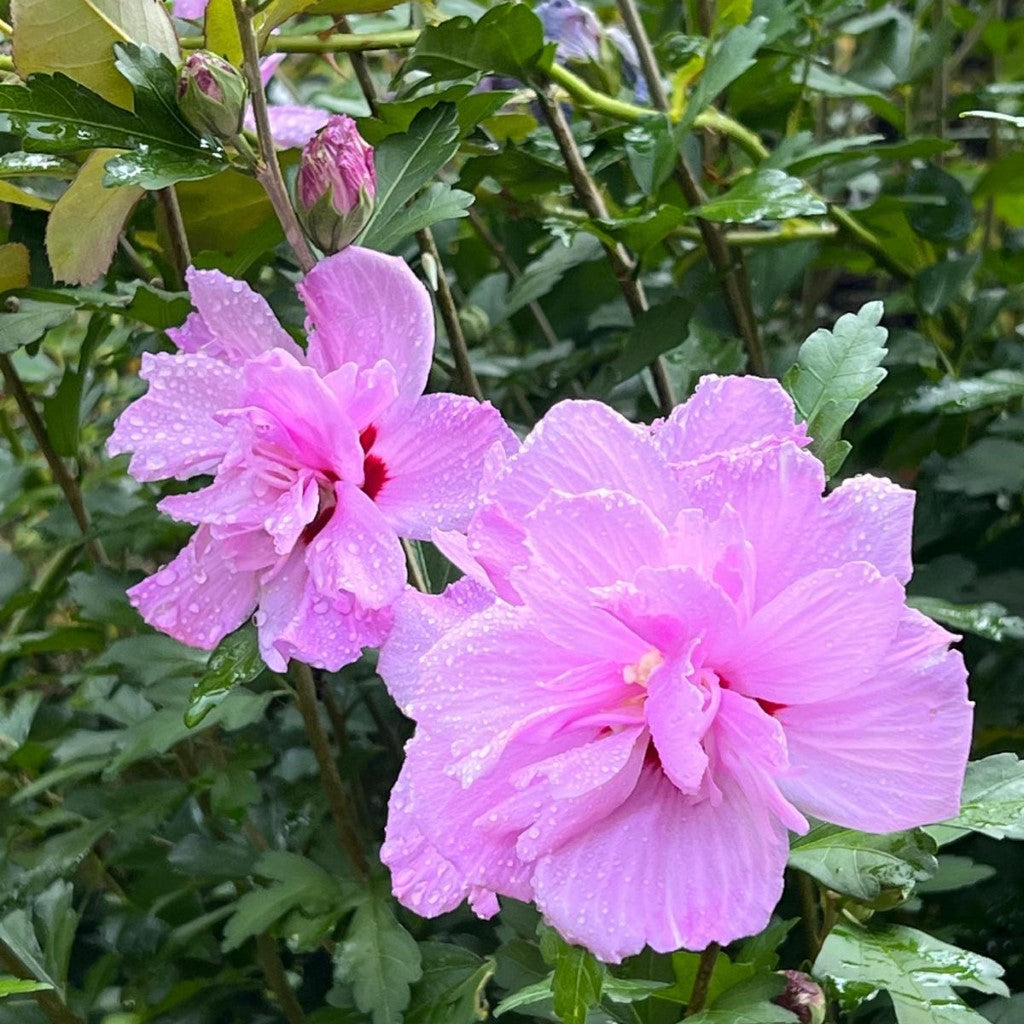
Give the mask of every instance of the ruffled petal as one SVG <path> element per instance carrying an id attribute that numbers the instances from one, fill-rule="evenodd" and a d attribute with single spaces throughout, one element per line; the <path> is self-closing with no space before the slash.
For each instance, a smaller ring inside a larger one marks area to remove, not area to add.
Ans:
<path id="1" fill-rule="evenodd" d="M 173 561 L 129 590 L 127 596 L 148 624 L 187 645 L 211 651 L 224 636 L 239 628 L 255 608 L 257 592 L 256 577 L 252 572 L 236 571 L 222 556 L 221 550 L 205 528 L 200 528 Z"/>
<path id="2" fill-rule="evenodd" d="M 604 961 L 616 963 L 649 945 L 658 952 L 703 948 L 713 941 L 724 944 L 764 929 L 781 894 L 788 846 L 785 828 L 748 798 L 731 780 L 724 780 L 720 801 L 691 802 L 655 766 L 644 769 L 632 795 L 609 815 L 568 844 L 538 861 L 532 879 L 537 907 L 568 941 L 585 946 Z"/>
<path id="3" fill-rule="evenodd" d="M 670 463 L 690 462 L 736 449 L 771 446 L 790 441 L 801 446 L 809 443 L 804 423 L 795 423 L 795 408 L 792 400 L 777 381 L 750 376 L 724 377 L 710 375 L 702 378 L 690 399 L 675 408 L 666 419 L 655 424 L 652 428 L 657 446 Z"/>
<path id="4" fill-rule="evenodd" d="M 212 418 L 218 411 L 237 401 L 240 390 L 240 371 L 202 354 L 178 355 L 145 353 L 142 358 L 141 377 L 150 383 L 147 393 L 130 405 L 118 418 L 106 448 L 111 455 L 133 452 L 129 467 L 132 476 L 141 481 L 168 478 L 184 479 L 214 470 L 231 444 L 231 433 Z"/>
<path id="5" fill-rule="evenodd" d="M 645 717 L 663 769 L 674 785 L 685 793 L 698 794 L 710 762 L 703 745 L 704 737 L 715 718 L 719 702 L 719 693 L 715 681 L 704 687 L 695 676 L 688 657 L 679 655 L 655 670 L 651 676 L 644 706 Z"/>
<path id="6" fill-rule="evenodd" d="M 967 698 L 966 672 L 960 652 L 947 649 L 952 636 L 922 615 L 908 608 L 903 614 L 894 643 L 874 667 L 873 675 L 852 693 L 814 703 L 784 708 L 776 714 L 785 732 L 793 772 L 779 784 L 790 800 L 808 813 L 838 825 L 870 832 L 889 832 L 943 820 L 957 814 L 971 736 L 972 705 Z"/>
<path id="7" fill-rule="evenodd" d="M 380 645 L 392 621 L 389 608 L 377 611 L 361 607 L 348 593 L 331 598 L 320 593 L 311 578 L 305 563 L 305 549 L 299 545 L 281 566 L 265 576 L 260 589 L 260 606 L 255 618 L 258 628 L 261 654 L 267 665 L 276 671 L 286 671 L 289 658 L 294 658 L 329 671 L 335 671 L 359 659 L 363 648 Z"/>
<path id="8" fill-rule="evenodd" d="M 349 361 L 365 369 L 384 359 L 394 366 L 401 396 L 408 401 L 422 394 L 427 378 L 434 342 L 434 316 L 429 294 L 402 259 L 352 246 L 318 263 L 297 287 L 308 309 L 310 333 L 308 351 L 309 363 L 325 376 Z"/>
<path id="9" fill-rule="evenodd" d="M 873 566 L 856 561 L 836 570 L 822 570 L 798 580 L 756 613 L 732 644 L 722 644 L 710 665 L 736 692 L 780 705 L 803 704 L 854 692 L 872 678 L 895 636 L 905 602 L 902 588 L 892 577 L 881 577 Z"/>
<path id="10" fill-rule="evenodd" d="M 335 486 L 337 504 L 327 524 L 309 544 L 307 560 L 311 576 L 319 593 L 328 597 L 343 590 L 352 594 L 363 607 L 379 609 L 391 604 L 397 599 L 406 583 L 406 569 L 405 558 L 398 537 L 372 500 L 356 487 L 343 481 Z"/>
<path id="11" fill-rule="evenodd" d="M 401 535 L 428 540 L 433 529 L 457 529 L 466 527 L 475 505 L 484 473 L 484 463 L 493 445 L 512 452 L 519 444 L 494 407 L 468 397 L 437 393 L 420 398 L 410 409 L 404 409 L 381 420 L 370 453 L 381 460 L 385 469 L 385 479 L 375 499 L 385 517 Z"/>
<path id="12" fill-rule="evenodd" d="M 302 359 L 301 350 L 281 326 L 264 298 L 242 281 L 231 278 L 217 270 L 198 270 L 193 267 L 185 273 L 193 303 L 203 324 L 200 337 L 204 340 L 202 350 L 206 355 L 232 363 L 237 363 L 260 355 L 275 348 L 280 348 L 297 358 Z M 168 334 L 182 349 L 195 351 L 196 339 L 189 336 L 193 328 L 187 320 L 183 328 L 168 330 Z"/>

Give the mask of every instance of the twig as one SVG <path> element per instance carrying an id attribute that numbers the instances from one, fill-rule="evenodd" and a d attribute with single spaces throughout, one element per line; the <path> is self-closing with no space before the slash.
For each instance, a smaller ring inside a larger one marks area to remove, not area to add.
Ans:
<path id="1" fill-rule="evenodd" d="M 353 71 L 362 91 L 369 108 L 371 116 L 378 117 L 378 111 L 376 89 L 366 60 L 361 50 L 350 50 L 349 58 Z M 351 34 L 349 22 L 344 15 L 340 15 L 337 20 L 337 24 L 347 34 Z"/>
<path id="2" fill-rule="evenodd" d="M 356 34 L 346 33 L 323 36 L 314 34 L 270 35 L 263 48 L 268 52 L 307 53 L 362 52 L 407 49 L 414 46 L 420 34 L 419 30 L 401 30 L 390 32 Z M 180 43 L 183 50 L 201 49 L 206 45 L 203 36 L 187 36 L 181 38 Z"/>
<path id="3" fill-rule="evenodd" d="M 434 261 L 437 271 L 437 287 L 436 291 L 438 306 L 446 331 L 458 374 L 462 390 L 480 401 L 484 398 L 481 387 L 470 362 L 468 349 L 456 306 L 432 232 L 427 229 L 422 229 L 415 234 L 422 256 L 426 256 Z"/>
<path id="4" fill-rule="evenodd" d="M 365 881 L 369 876 L 369 866 L 352 823 L 350 802 L 336 764 L 323 723 L 320 718 L 316 687 L 310 667 L 302 662 L 294 662 L 295 669 L 297 704 L 304 723 L 305 730 L 315 757 L 341 847 L 345 851 L 358 878 Z"/>
<path id="5" fill-rule="evenodd" d="M 685 1011 L 684 1017 L 690 1017 L 695 1015 L 703 1009 L 707 999 L 709 985 L 712 978 L 720 949 L 719 943 L 711 942 L 701 954 L 692 992 Z"/>
<path id="6" fill-rule="evenodd" d="M 261 933 L 256 936 L 257 953 L 269 986 L 274 994 L 288 1024 L 305 1024 L 306 1020 L 303 1010 L 288 982 L 284 966 L 279 953 L 276 941 L 266 933 Z"/>
<path id="7" fill-rule="evenodd" d="M 730 253 L 721 228 L 715 223 L 698 218 L 697 223 L 708 257 L 721 280 L 727 305 L 737 330 L 745 345 L 750 369 L 757 375 L 766 376 L 767 368 L 742 255 L 739 251 Z M 616 0 L 626 28 L 637 50 L 640 66 L 655 106 L 667 114 L 669 106 L 654 53 L 634 0 Z M 702 189 L 680 153 L 676 164 L 675 177 L 690 207 L 697 207 L 707 201 Z"/>
<path id="8" fill-rule="evenodd" d="M 586 167 L 569 125 L 558 103 L 553 101 L 544 88 L 539 88 L 536 93 L 543 112 L 565 161 L 571 182 L 578 198 L 589 216 L 595 219 L 608 218 L 608 210 L 597 186 Z M 602 242 L 607 259 L 634 320 L 649 309 L 642 285 L 635 277 L 636 266 L 625 247 L 618 243 Z M 663 360 L 659 355 L 650 366 L 655 389 L 662 412 L 667 416 L 676 404 L 675 397 Z"/>
<path id="9" fill-rule="evenodd" d="M 40 1009 L 53 1024 L 84 1024 L 81 1018 L 74 1013 L 54 990 L 48 989 L 32 993 Z M 0 962 L 6 971 L 22 980 L 41 981 L 25 965 L 11 948 L 0 941 Z"/>
<path id="10" fill-rule="evenodd" d="M 170 185 L 157 191 L 157 197 L 166 219 L 171 248 L 172 259 L 178 278 L 179 287 L 184 287 L 186 270 L 193 263 L 184 222 L 174 186 Z"/>
<path id="11" fill-rule="evenodd" d="M 470 207 L 468 211 L 470 223 L 480 238 L 496 257 L 513 282 L 519 280 L 523 272 L 502 243 L 493 233 L 474 207 Z M 559 339 L 542 307 L 535 299 L 528 303 L 527 307 L 549 345 L 555 348 L 559 343 Z"/>
<path id="12" fill-rule="evenodd" d="M 107 556 L 100 541 L 91 535 L 91 524 L 78 481 L 67 469 L 62 459 L 53 448 L 44 422 L 34 405 L 9 357 L 5 354 L 0 356 L 0 369 L 7 388 L 15 401 L 49 466 L 53 477 L 64 494 L 79 528 L 84 537 L 84 546 L 91 560 L 98 565 L 108 565 Z"/>
<path id="13" fill-rule="evenodd" d="M 267 194 L 303 273 L 308 273 L 317 263 L 298 221 L 282 175 L 270 129 L 266 100 L 260 75 L 258 47 L 253 27 L 252 12 L 243 0 L 233 0 L 243 51 L 243 70 L 249 86 L 252 110 L 257 130 L 259 156 L 254 168 L 255 175 Z"/>
<path id="14" fill-rule="evenodd" d="M 802 871 L 796 871 L 797 882 L 800 900 L 802 924 L 805 935 L 808 953 L 807 959 L 813 964 L 822 943 L 820 912 L 817 885 L 809 875 Z"/>

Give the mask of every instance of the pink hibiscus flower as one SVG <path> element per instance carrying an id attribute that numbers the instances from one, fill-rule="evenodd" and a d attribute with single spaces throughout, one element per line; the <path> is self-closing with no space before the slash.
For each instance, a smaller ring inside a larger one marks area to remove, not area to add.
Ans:
<path id="1" fill-rule="evenodd" d="M 438 538 L 468 575 L 440 597 L 406 594 L 379 669 L 417 729 L 391 803 L 384 858 L 400 901 L 424 916 L 450 910 L 465 897 L 484 916 L 498 909 L 494 893 L 532 901 L 565 937 L 612 963 L 649 945 L 660 952 L 727 942 L 763 929 L 781 894 L 790 832 L 806 831 L 805 814 L 872 833 L 903 829 L 956 814 L 972 725 L 963 664 L 947 632 L 907 606 L 913 494 L 881 479 L 856 476 L 823 498 L 825 478 L 787 396 L 775 382 L 752 378 L 706 378 L 690 400 L 652 428 L 634 426 L 600 403 L 567 402 L 554 407 L 486 489 L 465 536 Z"/>
<path id="2" fill-rule="evenodd" d="M 428 539 L 433 529 L 452 529 L 467 524 L 491 448 L 513 450 L 518 444 L 492 406 L 450 394 L 423 395 L 432 354 L 435 324 L 429 295 L 402 260 L 352 246 L 320 264 L 297 286 L 308 311 L 309 345 L 304 353 L 276 320 L 265 300 L 242 283 L 215 271 L 189 271 L 188 280 L 196 311 L 171 336 L 180 352 L 143 355 L 141 374 L 150 390 L 119 417 L 107 448 L 113 454 L 134 451 L 129 470 L 139 481 L 213 474 L 213 482 L 199 491 L 165 498 L 159 507 L 174 518 L 199 526 L 176 560 L 128 591 L 131 600 L 149 624 L 188 644 L 209 650 L 256 611 L 261 651 L 267 665 L 282 672 L 291 656 L 333 671 L 359 657 L 362 647 L 380 644 L 391 622 L 391 606 L 406 584 L 406 566 L 399 537 Z"/>

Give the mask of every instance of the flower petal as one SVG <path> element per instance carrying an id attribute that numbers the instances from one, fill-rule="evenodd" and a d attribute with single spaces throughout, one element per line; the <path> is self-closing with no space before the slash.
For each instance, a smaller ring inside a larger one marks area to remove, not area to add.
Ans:
<path id="1" fill-rule="evenodd" d="M 118 418 L 106 448 L 111 455 L 133 452 L 129 467 L 131 475 L 142 482 L 170 477 L 181 479 L 212 471 L 223 457 L 231 441 L 231 432 L 212 418 L 218 411 L 237 403 L 240 392 L 240 373 L 235 368 L 203 354 L 169 355 L 144 353 L 142 359 L 141 377 L 149 382 L 149 391 L 129 406 Z"/>
<path id="2" fill-rule="evenodd" d="M 324 375 L 350 361 L 365 369 L 384 359 L 394 366 L 402 398 L 410 400 L 422 394 L 427 378 L 434 342 L 434 316 L 429 294 L 402 259 L 352 246 L 318 263 L 297 287 L 309 312 L 309 333 L 308 362 Z"/>
<path id="3" fill-rule="evenodd" d="M 234 279 L 216 270 L 198 270 L 192 267 L 185 273 L 193 303 L 202 321 L 208 339 L 201 350 L 207 355 L 232 363 L 251 359 L 275 348 L 281 348 L 298 359 L 302 358 L 301 350 L 281 326 L 264 298 L 242 281 Z M 185 350 L 190 349 L 188 320 L 184 328 L 168 330 L 167 334 Z"/>
<path id="4" fill-rule="evenodd" d="M 893 645 L 875 665 L 875 673 L 853 693 L 809 704 L 784 708 L 776 714 L 785 731 L 793 773 L 779 783 L 784 793 L 804 811 L 833 823 L 869 832 L 889 832 L 943 820 L 957 814 L 971 735 L 972 706 L 967 698 L 966 673 L 960 653 L 947 649 L 952 636 L 919 613 L 906 609 Z"/>
<path id="5" fill-rule="evenodd" d="M 715 941 L 724 944 L 764 929 L 781 894 L 788 843 L 785 829 L 751 801 L 733 781 L 725 779 L 720 802 L 695 802 L 677 790 L 658 768 L 646 767 L 633 794 L 617 809 L 567 845 L 538 861 L 532 879 L 537 907 L 568 941 L 585 946 L 606 962 L 618 962 L 649 945 L 660 953 L 684 948 L 698 950 Z"/>
<path id="6" fill-rule="evenodd" d="M 757 611 L 732 644 L 721 643 L 710 666 L 738 693 L 783 705 L 813 702 L 853 692 L 864 685 L 873 675 L 894 638 L 904 604 L 903 588 L 891 577 L 883 577 L 868 563 L 854 562 L 835 570 L 822 570 L 803 577 Z"/>
<path id="7" fill-rule="evenodd" d="M 513 434 L 504 423 L 499 412 L 490 405 L 465 396 L 437 394 L 422 397 L 409 409 L 404 409 L 381 420 L 371 452 L 385 464 L 386 478 L 375 499 L 385 517 L 401 535 L 428 540 L 433 529 L 449 530 L 467 526 L 483 479 L 485 458 L 494 444 L 510 451 L 519 446 Z"/>
<path id="8" fill-rule="evenodd" d="M 206 528 L 200 528 L 172 562 L 127 591 L 129 598 L 148 624 L 185 644 L 207 650 L 213 649 L 224 636 L 241 626 L 255 608 L 257 592 L 255 573 L 236 571 L 224 560 L 219 546 Z"/>
<path id="9" fill-rule="evenodd" d="M 359 489 L 342 480 L 334 487 L 337 503 L 328 523 L 309 545 L 307 560 L 311 576 L 320 594 L 328 596 L 343 590 L 352 594 L 363 607 L 379 609 L 391 604 L 397 599 L 406 583 L 406 569 L 405 558 L 398 537 L 373 501 Z"/>
<path id="10" fill-rule="evenodd" d="M 300 660 L 332 672 L 359 659 L 364 647 L 376 646 L 381 643 L 390 625 L 390 610 L 375 611 L 361 607 L 348 593 L 328 598 L 317 589 L 305 564 L 306 550 L 299 545 L 279 568 L 264 577 L 260 594 L 260 607 L 255 618 L 258 628 L 261 653 L 267 665 L 276 671 L 285 671 L 290 657 Z"/>
<path id="11" fill-rule="evenodd" d="M 804 424 L 795 423 L 795 409 L 792 400 L 777 381 L 750 376 L 722 377 L 709 375 L 702 378 L 690 399 L 675 408 L 666 419 L 655 424 L 653 429 L 656 445 L 670 463 L 688 462 L 737 449 L 778 445 L 787 440 L 802 446 L 809 443 Z"/>

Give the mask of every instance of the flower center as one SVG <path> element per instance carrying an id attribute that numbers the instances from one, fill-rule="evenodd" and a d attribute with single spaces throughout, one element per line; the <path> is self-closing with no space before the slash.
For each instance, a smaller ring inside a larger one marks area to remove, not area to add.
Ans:
<path id="1" fill-rule="evenodd" d="M 387 467 L 380 457 L 371 453 L 371 449 L 377 437 L 377 428 L 371 424 L 360 435 L 360 443 L 364 453 L 364 480 L 362 489 L 371 500 L 375 499 L 384 484 L 389 478 Z"/>
<path id="2" fill-rule="evenodd" d="M 636 664 L 627 666 L 623 669 L 623 677 L 625 682 L 630 685 L 635 684 L 643 687 L 647 686 L 649 678 L 653 671 L 663 663 L 663 657 L 659 651 L 652 649 L 644 654 Z"/>

